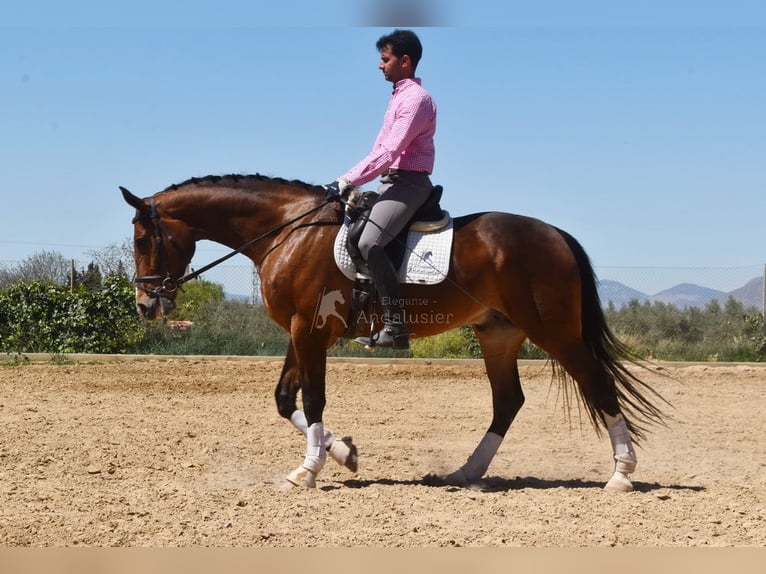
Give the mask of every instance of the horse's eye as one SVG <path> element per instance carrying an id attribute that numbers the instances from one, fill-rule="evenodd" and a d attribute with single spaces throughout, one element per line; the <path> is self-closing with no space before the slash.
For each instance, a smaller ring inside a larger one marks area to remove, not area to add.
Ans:
<path id="1" fill-rule="evenodd" d="M 150 248 L 150 242 L 148 237 L 140 237 L 135 240 L 135 245 L 138 250 L 143 252 Z"/>

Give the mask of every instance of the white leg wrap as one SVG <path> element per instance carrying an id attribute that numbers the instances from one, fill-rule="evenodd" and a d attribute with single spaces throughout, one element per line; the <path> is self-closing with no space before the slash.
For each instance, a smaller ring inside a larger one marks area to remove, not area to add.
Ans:
<path id="1" fill-rule="evenodd" d="M 458 472 L 463 474 L 465 478 L 468 482 L 473 482 L 480 479 L 486 472 L 499 447 L 503 440 L 502 436 L 488 431 L 484 436 L 466 462 Z"/>
<path id="2" fill-rule="evenodd" d="M 289 420 L 302 434 L 306 435 L 308 430 L 308 426 L 306 417 L 303 411 L 299 410 L 295 410 L 292 414 Z"/>
<path id="3" fill-rule="evenodd" d="M 624 474 L 632 473 L 636 469 L 637 459 L 626 423 L 621 413 L 615 417 L 605 414 L 604 416 L 606 421 L 615 461 L 616 461 L 615 471 Z"/>
<path id="4" fill-rule="evenodd" d="M 357 470 L 356 449 L 350 438 L 348 439 L 336 440 L 334 434 L 329 430 L 324 430 L 324 447 L 329 453 L 332 459 L 342 466 L 345 466 L 354 472 Z M 306 416 L 302 410 L 294 411 L 289 420 L 302 434 L 307 435 L 309 431 Z"/>
<path id="5" fill-rule="evenodd" d="M 299 467 L 290 473 L 287 477 L 288 482 L 296 486 L 301 486 L 311 488 L 316 487 L 316 477 L 325 464 L 327 456 L 327 451 L 324 444 L 325 432 L 321 422 L 312 424 L 307 430 L 307 449 L 303 464 Z"/>
<path id="6" fill-rule="evenodd" d="M 304 460 L 303 467 L 317 474 L 325 465 L 327 454 L 324 442 L 325 433 L 324 432 L 323 423 L 313 423 L 307 430 L 307 449 L 306 456 Z"/>
<path id="7" fill-rule="evenodd" d="M 308 435 L 308 425 L 306 417 L 303 411 L 297 410 L 293 412 L 290 418 L 290 422 L 304 435 Z M 333 434 L 329 429 L 325 431 L 324 441 L 325 447 L 329 450 L 335 441 L 335 438 Z"/>

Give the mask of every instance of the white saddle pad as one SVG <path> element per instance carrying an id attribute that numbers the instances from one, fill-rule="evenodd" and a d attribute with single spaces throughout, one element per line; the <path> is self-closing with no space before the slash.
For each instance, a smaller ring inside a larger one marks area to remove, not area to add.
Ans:
<path id="1" fill-rule="evenodd" d="M 453 221 L 451 217 L 448 224 L 442 229 L 432 232 L 409 232 L 407 238 L 407 244 L 402 265 L 399 271 L 400 282 L 405 283 L 430 285 L 440 283 L 446 278 L 449 268 L 453 235 Z M 334 253 L 336 264 L 346 277 L 353 281 L 357 276 L 356 266 L 349 255 L 347 247 L 348 219 L 341 226 L 334 243 Z"/>

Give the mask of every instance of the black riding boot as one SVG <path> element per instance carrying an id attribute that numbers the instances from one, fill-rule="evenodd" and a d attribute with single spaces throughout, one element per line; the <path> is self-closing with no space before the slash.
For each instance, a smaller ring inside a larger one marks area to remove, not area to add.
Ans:
<path id="1" fill-rule="evenodd" d="M 383 328 L 369 338 L 365 337 L 356 338 L 356 341 L 372 347 L 400 349 L 404 350 L 409 349 L 409 338 L 406 326 L 404 322 L 404 312 L 400 292 L 400 285 L 394 268 L 383 248 L 376 246 L 370 249 L 367 260 L 367 264 L 380 297 L 381 304 L 383 311 Z"/>

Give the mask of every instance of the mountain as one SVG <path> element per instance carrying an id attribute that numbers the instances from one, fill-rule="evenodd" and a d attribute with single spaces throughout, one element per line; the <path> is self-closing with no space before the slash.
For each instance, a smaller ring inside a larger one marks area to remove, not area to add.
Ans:
<path id="1" fill-rule="evenodd" d="M 688 283 L 683 283 L 653 295 L 649 295 L 613 280 L 601 280 L 598 284 L 598 290 L 602 305 L 607 306 L 610 301 L 618 308 L 625 306 L 632 300 L 636 299 L 641 303 L 658 301 L 678 308 L 695 307 L 703 307 L 715 299 L 723 306 L 730 296 L 747 308 L 755 307 L 759 309 L 763 308 L 764 277 L 757 277 L 747 282 L 744 286 L 729 292 L 722 291 Z"/>
<path id="2" fill-rule="evenodd" d="M 651 299 L 648 295 L 627 286 L 617 281 L 611 280 L 601 280 L 598 284 L 598 289 L 599 295 L 602 305 L 606 306 L 611 301 L 616 308 L 620 308 L 628 304 L 631 300 L 636 299 L 641 303 Z"/>
<path id="3" fill-rule="evenodd" d="M 722 304 L 728 299 L 728 294 L 725 292 L 688 283 L 682 283 L 671 288 L 660 292 L 651 297 L 651 300 L 673 305 L 678 308 L 695 307 L 704 307 L 706 304 L 715 299 Z"/>
<path id="4" fill-rule="evenodd" d="M 734 299 L 741 302 L 745 308 L 755 307 L 761 309 L 764 303 L 764 277 L 758 277 L 749 281 L 743 286 L 729 293 Z"/>

